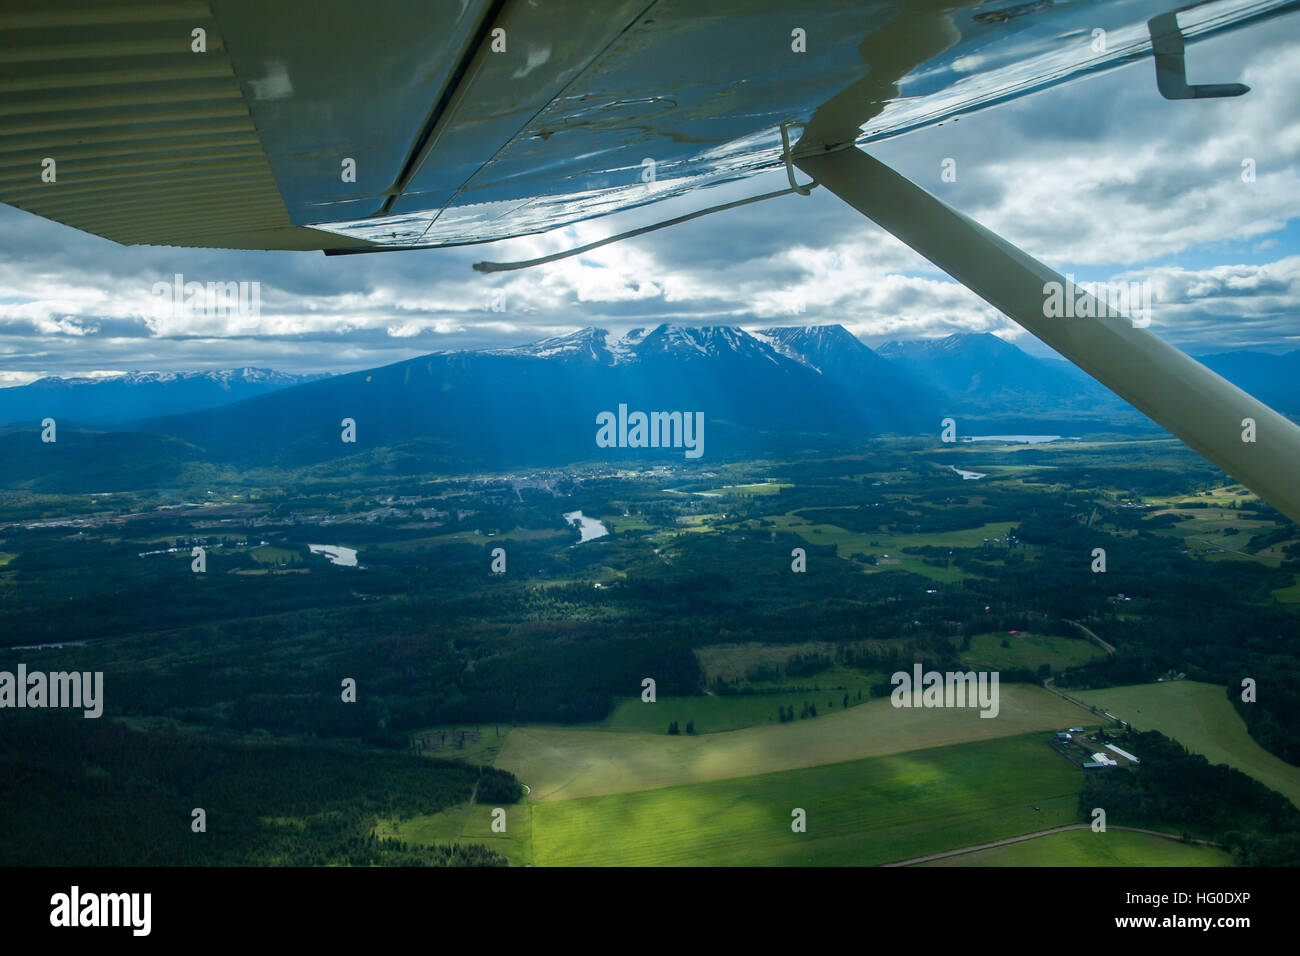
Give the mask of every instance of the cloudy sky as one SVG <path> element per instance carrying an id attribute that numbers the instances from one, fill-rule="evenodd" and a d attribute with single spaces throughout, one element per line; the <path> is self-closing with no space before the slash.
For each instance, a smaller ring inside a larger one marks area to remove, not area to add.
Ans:
<path id="1" fill-rule="evenodd" d="M 292 371 L 346 371 L 382 365 L 435 350 L 517 344 L 593 325 L 616 331 L 667 322 L 748 326 L 842 323 L 869 344 L 969 331 L 991 331 L 1037 354 L 1048 354 L 1033 338 L 823 189 L 726 212 L 550 265 L 491 277 L 471 271 L 473 261 L 531 259 L 699 208 L 785 186 L 783 171 L 538 236 L 475 247 L 327 258 L 320 253 L 230 252 L 123 246 L 0 205 L 0 385 L 19 385 L 45 375 L 260 366 Z M 1078 281 L 1147 281 L 1155 294 L 1150 329 L 1196 355 L 1242 348 L 1281 352 L 1300 347 L 1300 98 L 1294 65 L 1300 39 L 1294 15 L 1189 46 L 1189 81 L 1245 81 L 1252 92 L 1235 100 L 1167 102 L 1158 95 L 1149 59 L 877 146 L 874 154 L 961 210 Z M 173 318 L 159 313 L 151 288 L 175 274 L 261 282 L 261 320 L 254 332 L 223 318 Z M 941 162 L 956 160 L 957 182 L 941 182 Z M 505 312 L 488 309 L 496 290 L 504 290 Z M 1243 182 L 1245 159 L 1254 160 L 1255 180 Z M 805 312 L 791 315 L 792 296 L 803 301 Z"/>

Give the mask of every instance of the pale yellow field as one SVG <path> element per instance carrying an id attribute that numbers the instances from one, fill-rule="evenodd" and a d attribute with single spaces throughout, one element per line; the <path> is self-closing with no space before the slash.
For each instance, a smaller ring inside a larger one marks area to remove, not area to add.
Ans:
<path id="1" fill-rule="evenodd" d="M 975 709 L 894 708 L 886 698 L 830 714 L 790 723 L 692 737 L 552 728 L 520 727 L 513 730 L 496 762 L 530 787 L 532 800 L 549 801 L 671 786 L 752 775 L 1067 727 L 1082 721 L 1087 712 L 1035 686 L 1017 684 L 1000 687 L 1000 712 L 996 718 L 981 718 Z"/>

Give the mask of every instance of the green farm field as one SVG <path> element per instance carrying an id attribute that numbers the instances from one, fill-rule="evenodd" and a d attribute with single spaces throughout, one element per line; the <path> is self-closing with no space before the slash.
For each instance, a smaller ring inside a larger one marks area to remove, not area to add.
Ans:
<path id="1" fill-rule="evenodd" d="M 249 553 L 254 560 L 263 564 L 301 564 L 303 559 L 302 551 L 267 545 L 251 549 Z"/>
<path id="2" fill-rule="evenodd" d="M 492 831 L 492 806 L 484 804 L 464 805 L 431 815 L 421 815 L 399 820 L 380 818 L 373 831 L 376 837 L 397 839 L 416 845 L 459 844 L 482 844 L 506 857 L 512 865 L 523 866 L 532 862 L 532 805 L 524 803 L 501 807 L 505 810 L 506 833 Z"/>
<path id="3" fill-rule="evenodd" d="M 1246 773 L 1300 805 L 1300 768 L 1291 765 L 1265 750 L 1252 738 L 1221 687 L 1192 681 L 1173 681 L 1084 691 L 1070 691 L 1071 695 L 1127 721 L 1137 730 L 1155 729 L 1215 763 L 1227 764 Z"/>
<path id="4" fill-rule="evenodd" d="M 1010 867 L 1023 866 L 1046 867 L 1135 866 L 1206 867 L 1233 866 L 1232 858 L 1226 851 L 1145 834 L 1111 829 L 1102 834 L 1086 829 L 1063 832 L 1021 842 L 932 861 L 918 865 L 952 867 Z"/>
<path id="5" fill-rule="evenodd" d="M 1105 656 L 1105 651 L 1085 639 L 1022 632 L 1014 636 L 1001 632 L 972 635 L 969 650 L 961 655 L 962 661 L 970 665 L 994 670 L 1017 667 L 1036 669 L 1045 663 L 1056 671 L 1083 664 L 1096 658 Z M 1008 647 L 1001 647 L 1003 639 L 1008 643 Z"/>
<path id="6" fill-rule="evenodd" d="M 876 865 L 1076 822 L 1082 774 L 1048 748 L 1040 733 L 722 781 L 535 804 L 532 821 L 532 859 L 536 865 Z M 807 811 L 807 832 L 796 833 L 790 828 L 795 807 Z"/>
<path id="7" fill-rule="evenodd" d="M 831 524 L 810 523 L 796 514 L 770 516 L 775 530 L 793 532 L 814 545 L 834 545 L 840 557 L 848 557 L 856 553 L 877 555 L 878 568 L 905 570 L 945 584 L 959 582 L 970 575 L 955 567 L 936 567 L 925 564 L 919 556 L 904 554 L 902 549 L 910 547 L 953 547 L 968 548 L 980 546 L 985 539 L 1004 537 L 1010 529 L 1016 526 L 1016 522 L 996 522 L 974 528 L 952 531 L 901 535 L 882 532 L 852 532 Z"/>
<path id="8" fill-rule="evenodd" d="M 1300 603 L 1300 574 L 1294 578 L 1294 583 L 1287 587 L 1272 591 L 1273 598 L 1282 603 Z"/>
<path id="9" fill-rule="evenodd" d="M 894 708 L 887 698 L 787 724 L 692 736 L 631 733 L 530 726 L 513 729 L 495 765 L 512 772 L 531 789 L 534 801 L 551 801 L 741 777 L 962 743 L 1063 728 L 1080 721 L 1086 711 L 1034 685 L 1012 684 L 1000 686 L 1000 712 L 996 718 L 982 718 L 975 708 Z"/>
<path id="10" fill-rule="evenodd" d="M 835 544 L 840 554 L 884 552 L 893 556 L 906 547 L 942 546 L 968 548 L 980 546 L 986 538 L 1004 537 L 1017 522 L 997 522 L 963 530 L 899 535 L 882 532 L 857 533 L 829 524 L 810 523 L 796 514 L 770 516 L 776 530 L 795 532 L 812 543 L 822 545 Z"/>
<path id="11" fill-rule="evenodd" d="M 678 722 L 680 733 L 685 734 L 688 721 L 694 723 L 694 734 L 713 734 L 766 725 L 780 726 L 778 709 L 790 707 L 798 714 L 806 703 L 815 704 L 821 717 L 844 711 L 844 696 L 848 694 L 850 708 L 868 703 L 870 685 L 888 677 L 862 676 L 845 669 L 841 677 L 820 675 L 788 680 L 803 686 L 818 685 L 828 689 L 787 692 L 681 697 L 660 697 L 653 707 L 636 698 L 619 700 L 609 718 L 595 724 L 579 725 L 584 729 L 657 734 L 666 734 L 670 722 Z M 836 687 L 840 681 L 854 679 L 853 690 Z M 861 690 L 862 700 L 856 699 Z"/>

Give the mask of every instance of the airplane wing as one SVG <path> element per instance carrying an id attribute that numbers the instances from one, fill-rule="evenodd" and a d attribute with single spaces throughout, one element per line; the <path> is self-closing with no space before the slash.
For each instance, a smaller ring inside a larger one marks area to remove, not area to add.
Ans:
<path id="1" fill-rule="evenodd" d="M 274 0 L 8 0 L 0 16 L 0 201 L 121 243 L 259 249 L 358 251 L 455 245 L 532 234 L 781 166 L 781 123 L 804 127 L 803 141 L 835 139 L 866 145 L 1152 54 L 1148 20 L 1179 8 L 1173 0 L 993 0 L 815 0 L 605 0 L 598 7 L 572 0 Z M 1177 14 L 1182 37 L 1192 40 L 1292 8 L 1285 0 L 1215 0 Z"/>

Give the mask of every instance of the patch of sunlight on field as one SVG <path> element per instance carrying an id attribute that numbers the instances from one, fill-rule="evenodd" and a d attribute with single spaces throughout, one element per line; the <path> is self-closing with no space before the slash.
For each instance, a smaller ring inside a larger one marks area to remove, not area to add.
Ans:
<path id="1" fill-rule="evenodd" d="M 533 806 L 525 803 L 505 806 L 506 833 L 492 831 L 492 806 L 487 804 L 463 805 L 430 815 L 420 815 L 403 820 L 380 819 L 374 829 L 375 836 L 394 838 L 416 845 L 455 844 L 482 844 L 506 857 L 512 865 L 523 866 L 532 862 L 532 828 Z"/>
<path id="2" fill-rule="evenodd" d="M 782 725 L 755 727 L 725 733 L 679 736 L 541 727 L 514 728 L 495 765 L 512 772 L 532 789 L 532 800 L 549 801 L 738 777 L 1048 730 L 1058 730 L 1079 722 L 1086 711 L 1036 686 L 1010 683 L 1000 687 L 1000 712 L 996 718 L 981 718 L 975 708 L 894 708 L 889 699 L 880 699 L 828 714 Z"/>
<path id="3" fill-rule="evenodd" d="M 1045 867 L 1142 866 L 1221 867 L 1234 865 L 1231 855 L 1223 850 L 1181 842 L 1151 835 L 1111 829 L 1103 833 L 1095 833 L 1089 829 L 1063 832 L 1005 846 L 963 854 L 918 865 L 948 867 L 1013 867 L 1022 866 Z"/>
<path id="4" fill-rule="evenodd" d="M 1249 734 L 1243 721 L 1227 698 L 1224 687 L 1191 681 L 1171 681 L 1083 691 L 1068 690 L 1071 695 L 1129 722 L 1135 730 L 1157 730 L 1214 763 L 1226 764 L 1246 773 L 1300 805 L 1300 769 L 1263 749 Z"/>
<path id="5" fill-rule="evenodd" d="M 1051 751 L 1037 734 L 734 779 L 536 804 L 533 819 L 533 860 L 538 865 L 875 865 L 1077 822 L 1082 773 Z M 796 833 L 790 828 L 795 807 L 806 811 L 807 832 Z"/>

